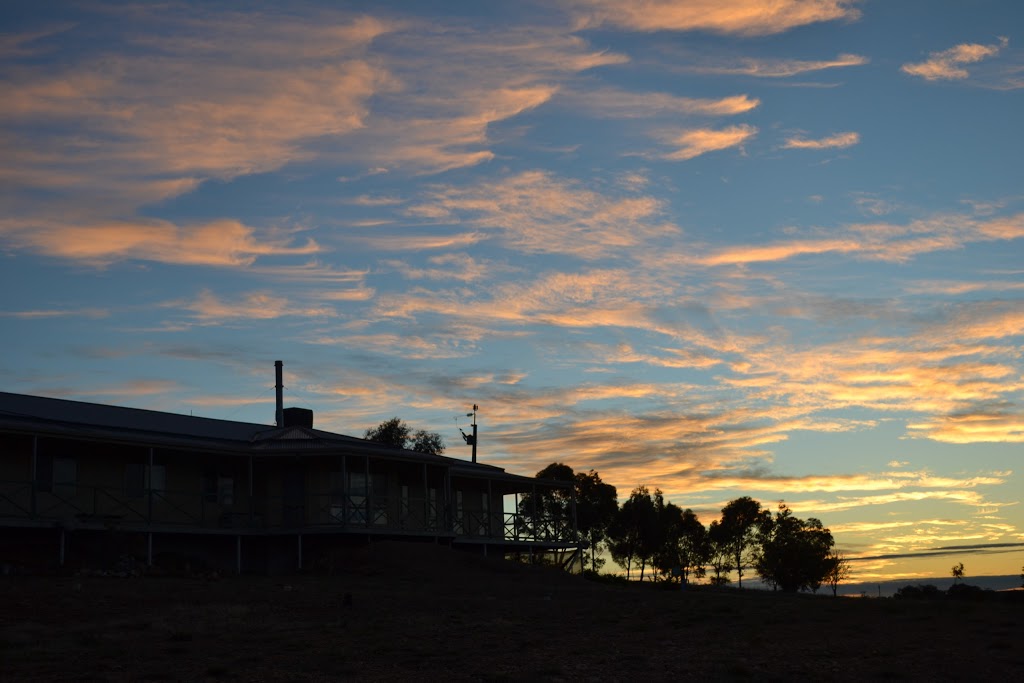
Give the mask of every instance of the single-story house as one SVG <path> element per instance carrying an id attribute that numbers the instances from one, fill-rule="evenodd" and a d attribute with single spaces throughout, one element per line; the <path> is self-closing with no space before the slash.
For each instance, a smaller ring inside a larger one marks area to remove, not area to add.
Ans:
<path id="1" fill-rule="evenodd" d="M 21 552 L 42 552 L 53 566 L 77 563 L 108 564 L 127 552 L 149 565 L 164 555 L 193 558 L 204 565 L 240 572 L 288 571 L 305 568 L 352 545 L 377 538 L 433 541 L 483 553 L 520 554 L 546 553 L 565 559 L 577 556 L 580 546 L 572 505 L 560 520 L 522 512 L 520 502 L 558 490 L 565 497 L 572 484 L 516 475 L 496 466 L 450 457 L 420 453 L 314 428 L 312 410 L 282 407 L 279 381 L 276 425 L 255 424 L 35 396 L 0 392 L 0 564 L 16 565 Z"/>

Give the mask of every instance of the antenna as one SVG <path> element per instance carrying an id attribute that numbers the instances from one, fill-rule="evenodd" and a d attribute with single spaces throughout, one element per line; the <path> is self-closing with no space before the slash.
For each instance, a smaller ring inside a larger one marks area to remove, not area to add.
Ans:
<path id="1" fill-rule="evenodd" d="M 277 427 L 284 427 L 283 406 L 283 362 L 280 360 L 275 361 L 276 399 L 276 410 L 275 414 Z"/>
<path id="2" fill-rule="evenodd" d="M 476 464 L 477 458 L 477 425 L 476 414 L 479 409 L 478 405 L 474 404 L 473 407 L 473 412 L 466 414 L 466 417 L 472 417 L 472 435 L 467 435 L 460 427 L 459 429 L 465 442 L 472 447 L 472 462 Z"/>

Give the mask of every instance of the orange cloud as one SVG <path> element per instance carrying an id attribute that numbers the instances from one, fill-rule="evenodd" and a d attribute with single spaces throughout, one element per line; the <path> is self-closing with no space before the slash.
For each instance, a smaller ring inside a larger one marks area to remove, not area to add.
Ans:
<path id="1" fill-rule="evenodd" d="M 665 138 L 665 144 L 678 148 L 676 151 L 664 154 L 663 158 L 671 160 L 689 160 L 706 153 L 740 146 L 757 135 L 757 128 L 752 126 L 743 124 L 722 129 L 689 129 Z"/>
<path id="2" fill-rule="evenodd" d="M 296 306 L 287 298 L 262 292 L 251 292 L 233 301 L 221 299 L 208 290 L 203 290 L 195 300 L 166 303 L 164 307 L 176 307 L 189 311 L 198 319 L 207 323 L 215 323 L 227 320 L 246 319 L 272 319 L 287 316 L 322 317 L 335 315 L 333 309 L 325 307 L 306 307 Z"/>
<path id="3" fill-rule="evenodd" d="M 777 34 L 803 25 L 840 19 L 852 20 L 861 16 L 851 0 L 777 0 L 767 3 L 762 0 L 698 0 L 681 3 L 670 0 L 652 0 L 642 3 L 620 2 L 616 0 L 566 0 L 565 4 L 573 9 L 580 28 L 592 27 L 608 24 L 639 31 L 701 31 L 748 36 Z"/>
<path id="4" fill-rule="evenodd" d="M 731 265 L 778 261 L 800 256 L 836 252 L 842 253 L 858 251 L 859 245 L 851 240 L 808 240 L 806 241 L 784 243 L 762 246 L 740 246 L 727 248 L 710 255 L 696 259 L 701 265 L 712 266 Z"/>
<path id="5" fill-rule="evenodd" d="M 731 116 L 749 112 L 760 106 L 760 100 L 746 95 L 738 95 L 715 99 L 681 97 L 665 93 L 633 92 L 615 88 L 605 88 L 596 90 L 564 93 L 560 96 L 576 107 L 585 107 L 592 115 L 613 118 L 637 118 L 681 114 L 707 116 Z"/>
<path id="6" fill-rule="evenodd" d="M 729 64 L 716 64 L 698 63 L 692 66 L 675 67 L 687 72 L 715 75 L 740 75 L 771 78 L 783 78 L 806 73 L 830 69 L 866 65 L 870 60 L 865 57 L 851 54 L 841 54 L 831 60 L 793 60 L 745 59 Z"/>
<path id="7" fill-rule="evenodd" d="M 784 148 L 799 149 L 815 149 L 813 150 L 836 148 L 843 148 L 852 146 L 858 144 L 860 140 L 859 134 L 855 132 L 840 133 L 817 140 L 811 140 L 800 138 L 790 138 L 786 140 L 783 146 Z"/>
<path id="8" fill-rule="evenodd" d="M 111 312 L 107 309 L 89 308 L 83 308 L 81 309 L 40 309 L 17 311 L 0 311 L 0 317 L 6 317 L 26 319 L 40 319 L 66 317 L 108 318 Z"/>
<path id="9" fill-rule="evenodd" d="M 908 74 L 921 77 L 928 81 L 945 80 L 957 80 L 969 78 L 970 72 L 961 65 L 976 63 L 988 58 L 995 56 L 1008 45 L 1008 38 L 1001 37 L 998 43 L 987 45 L 966 43 L 957 45 L 945 51 L 931 53 L 925 62 L 902 64 L 901 71 Z"/>
<path id="10" fill-rule="evenodd" d="M 542 171 L 529 171 L 511 177 L 466 188 L 443 188 L 412 208 L 418 211 L 451 222 L 455 220 L 496 232 L 506 247 L 529 253 L 565 253 L 588 259 L 600 258 L 643 243 L 648 240 L 678 232 L 675 228 L 658 219 L 661 203 L 649 196 L 612 197 L 583 187 L 578 183 L 562 180 Z"/>
<path id="11" fill-rule="evenodd" d="M 231 219 L 189 226 L 178 226 L 166 221 L 148 219 L 135 222 L 112 222 L 85 226 L 53 223 L 47 224 L 20 224 L 14 221 L 0 221 L 0 232 L 16 245 L 52 256 L 104 266 L 119 260 L 133 259 L 192 265 L 221 266 L 250 266 L 259 256 L 282 255 L 308 255 L 320 251 L 319 245 L 311 239 L 304 244 L 293 246 L 288 238 L 260 239 L 253 228 Z"/>

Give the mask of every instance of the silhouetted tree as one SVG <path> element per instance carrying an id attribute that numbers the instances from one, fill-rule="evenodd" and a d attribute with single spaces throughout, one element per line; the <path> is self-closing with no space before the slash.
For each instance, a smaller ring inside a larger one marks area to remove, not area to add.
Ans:
<path id="1" fill-rule="evenodd" d="M 417 430 L 413 435 L 412 439 L 411 450 L 427 454 L 439 455 L 443 453 L 446 447 L 443 437 L 438 432 L 430 432 L 423 430 Z"/>
<path id="2" fill-rule="evenodd" d="M 680 565 L 679 541 L 682 528 L 682 510 L 673 503 L 665 501 L 661 490 L 656 490 L 654 498 L 656 521 L 656 526 L 653 552 L 651 558 L 651 563 L 661 576 L 671 581 L 673 569 Z"/>
<path id="3" fill-rule="evenodd" d="M 728 583 L 728 575 L 733 569 L 731 562 L 732 551 L 726 531 L 719 520 L 713 520 L 708 527 L 708 561 L 714 571 L 714 576 L 710 581 L 716 585 L 722 585 Z"/>
<path id="4" fill-rule="evenodd" d="M 691 509 L 682 510 L 673 504 L 669 503 L 659 510 L 659 519 L 661 543 L 654 559 L 655 566 L 664 574 L 670 574 L 674 568 L 679 568 L 680 583 L 688 583 L 691 574 L 699 578 L 704 575 L 709 553 L 708 532 Z"/>
<path id="5" fill-rule="evenodd" d="M 596 571 L 605 563 L 599 555 L 618 510 L 617 491 L 615 486 L 604 483 L 597 472 L 592 469 L 588 473 L 578 472 L 575 476 L 577 527 L 581 537 L 587 542 L 590 552 L 590 568 Z"/>
<path id="6" fill-rule="evenodd" d="M 760 547 L 755 558 L 755 568 L 762 579 L 786 592 L 795 592 L 801 590 L 817 590 L 826 578 L 829 566 L 828 559 L 835 541 L 830 532 L 818 519 L 810 518 L 806 521 L 793 516 L 791 511 L 784 503 L 780 503 L 777 514 L 765 518 L 760 525 L 759 532 Z"/>
<path id="7" fill-rule="evenodd" d="M 376 427 L 367 429 L 364 434 L 364 438 L 371 441 L 427 454 L 439 455 L 445 451 L 445 444 L 442 436 L 435 432 L 428 432 L 424 430 L 413 432 L 411 427 L 397 416 L 383 422 Z"/>
<path id="8" fill-rule="evenodd" d="M 705 566 L 709 560 L 710 546 L 707 530 L 692 510 L 687 508 L 682 514 L 679 538 L 679 556 L 682 582 L 688 583 L 691 572 L 697 578 L 702 578 L 705 574 Z"/>
<path id="9" fill-rule="evenodd" d="M 959 581 L 963 579 L 964 573 L 964 566 L 962 562 L 958 564 L 953 566 L 951 572 L 954 579 L 954 584 L 958 583 Z"/>
<path id="10" fill-rule="evenodd" d="M 571 519 L 571 509 L 573 494 L 572 488 L 545 488 L 537 489 L 536 495 L 529 493 L 520 497 L 519 509 L 520 518 L 537 538 L 551 538 L 556 535 L 557 527 Z M 552 480 L 564 482 L 575 482 L 575 474 L 570 466 L 556 462 L 545 467 L 534 476 L 539 479 Z"/>
<path id="11" fill-rule="evenodd" d="M 732 563 L 737 572 L 739 585 L 742 588 L 744 554 L 755 545 L 757 528 L 763 522 L 766 514 L 770 519 L 770 514 L 762 508 L 759 502 L 749 497 L 744 496 L 729 502 L 722 510 L 721 527 L 720 532 L 723 536 L 724 541 L 732 553 Z"/>
<path id="12" fill-rule="evenodd" d="M 849 560 L 843 555 L 837 552 L 829 553 L 826 566 L 827 570 L 825 581 L 831 588 L 834 596 L 836 598 L 838 585 L 849 578 L 851 571 Z"/>
<path id="13" fill-rule="evenodd" d="M 654 502 L 646 486 L 640 486 L 633 490 L 628 500 L 620 507 L 609 533 L 609 550 L 613 558 L 618 564 L 626 566 L 628 579 L 631 575 L 632 564 L 636 560 L 641 566 L 641 581 L 648 561 L 654 552 L 657 529 L 657 518 Z"/>

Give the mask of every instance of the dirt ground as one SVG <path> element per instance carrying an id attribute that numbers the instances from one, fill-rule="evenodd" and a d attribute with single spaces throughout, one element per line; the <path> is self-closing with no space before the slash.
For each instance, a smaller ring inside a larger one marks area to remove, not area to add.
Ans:
<path id="1" fill-rule="evenodd" d="M 0 677 L 4 680 L 304 681 L 339 680 L 781 680 L 1014 680 L 1024 671 L 1024 620 L 1021 601 L 931 602 L 839 598 L 746 591 L 607 585 L 543 569 L 472 556 L 439 547 L 381 543 L 353 553 L 332 576 L 194 578 L 0 577 Z"/>

